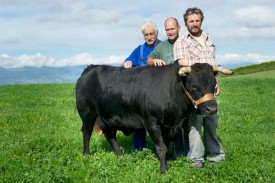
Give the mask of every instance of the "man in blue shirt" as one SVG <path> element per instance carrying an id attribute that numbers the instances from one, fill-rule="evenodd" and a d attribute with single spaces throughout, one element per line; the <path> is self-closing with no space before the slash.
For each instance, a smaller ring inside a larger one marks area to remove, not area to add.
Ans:
<path id="1" fill-rule="evenodd" d="M 128 58 L 126 58 L 123 64 L 123 67 L 128 68 L 141 66 L 145 66 L 147 65 L 146 61 L 147 57 L 154 49 L 160 42 L 160 40 L 158 40 L 158 32 L 157 27 L 154 23 L 150 22 L 145 24 L 144 24 L 141 29 L 142 33 L 144 37 L 145 43 L 141 45 L 140 45 L 136 48 L 134 50 L 130 55 Z"/>
<path id="2" fill-rule="evenodd" d="M 126 58 L 122 65 L 125 68 L 138 67 L 142 66 L 146 66 L 147 64 L 146 60 L 148 56 L 160 42 L 160 40 L 158 40 L 158 31 L 157 27 L 154 23 L 150 22 L 143 24 L 141 30 L 144 37 L 145 43 L 141 45 L 140 45 L 136 48 L 134 50 L 130 55 L 128 58 Z M 145 129 L 141 130 L 138 130 L 134 131 L 133 136 L 134 150 L 142 150 L 142 148 L 147 148 L 146 133 Z"/>

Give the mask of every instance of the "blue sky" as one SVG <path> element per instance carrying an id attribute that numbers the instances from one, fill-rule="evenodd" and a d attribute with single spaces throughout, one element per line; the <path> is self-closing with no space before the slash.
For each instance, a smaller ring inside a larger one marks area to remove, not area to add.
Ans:
<path id="1" fill-rule="evenodd" d="M 144 42 L 140 29 L 142 24 L 151 21 L 155 22 L 159 29 L 159 39 L 165 40 L 166 36 L 163 24 L 165 19 L 172 16 L 178 19 L 182 27 L 181 34 L 186 31 L 183 21 L 182 15 L 188 7 L 200 7 L 204 13 L 205 19 L 201 28 L 211 34 L 216 46 L 216 64 L 255 64 L 275 60 L 275 5 L 274 0 L 233 0 L 229 1 L 213 0 L 204 1 L 200 0 L 188 0 L 184 1 L 168 0 L 135 1 L 123 0 L 118 1 L 112 0 L 78 1 L 62 0 L 34 0 L 30 1 L 16 0 L 0 0 L 0 68 L 45 67 L 59 67 L 92 64 L 120 64 L 132 51 L 137 45 Z"/>

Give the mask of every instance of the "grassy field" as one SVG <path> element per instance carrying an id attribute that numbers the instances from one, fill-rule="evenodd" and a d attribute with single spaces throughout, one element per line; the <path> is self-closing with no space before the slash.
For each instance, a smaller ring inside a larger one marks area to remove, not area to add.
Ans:
<path id="1" fill-rule="evenodd" d="M 109 146 L 104 137 L 93 134 L 91 145 L 91 156 L 82 156 L 83 145 L 82 141 L 81 122 L 75 107 L 74 84 L 47 84 L 25 85 L 12 85 L 0 86 L 0 182 L 128 182 L 232 182 L 275 182 L 275 106 L 275 77 L 273 72 L 264 77 L 250 76 L 220 78 L 221 92 L 219 97 L 220 115 L 218 133 L 226 153 L 226 160 L 218 164 L 207 162 L 203 169 L 194 169 L 187 158 L 183 156 L 176 159 L 168 161 L 169 171 L 164 175 L 160 174 L 159 162 L 150 148 L 137 153 L 131 153 L 132 147 L 132 136 L 126 137 L 119 133 L 118 140 L 125 154 L 121 157 L 116 157 Z"/>

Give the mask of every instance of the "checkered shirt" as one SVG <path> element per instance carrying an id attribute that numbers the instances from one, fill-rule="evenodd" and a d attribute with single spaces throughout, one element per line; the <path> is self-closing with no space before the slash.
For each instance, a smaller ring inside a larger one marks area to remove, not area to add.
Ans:
<path id="1" fill-rule="evenodd" d="M 189 66 L 194 64 L 195 63 L 207 63 L 211 65 L 214 65 L 215 59 L 215 46 L 212 41 L 211 37 L 207 33 L 203 31 L 202 33 L 203 39 L 204 37 L 206 47 L 204 47 L 192 37 L 190 33 L 188 32 L 183 35 L 175 42 L 174 47 L 174 59 L 175 61 L 179 59 L 187 59 L 189 63 Z"/>

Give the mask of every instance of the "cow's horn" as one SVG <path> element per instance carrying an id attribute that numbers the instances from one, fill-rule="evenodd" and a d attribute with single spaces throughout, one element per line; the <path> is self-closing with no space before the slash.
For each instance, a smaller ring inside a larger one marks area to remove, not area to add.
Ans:
<path id="1" fill-rule="evenodd" d="M 228 69 L 223 68 L 220 66 L 213 66 L 213 70 L 216 71 L 220 72 L 227 75 L 231 75 L 235 73 L 234 72 Z"/>
<path id="2" fill-rule="evenodd" d="M 180 76 L 186 76 L 186 73 L 190 73 L 191 71 L 191 67 L 183 67 L 178 71 L 180 72 L 178 72 Z"/>

